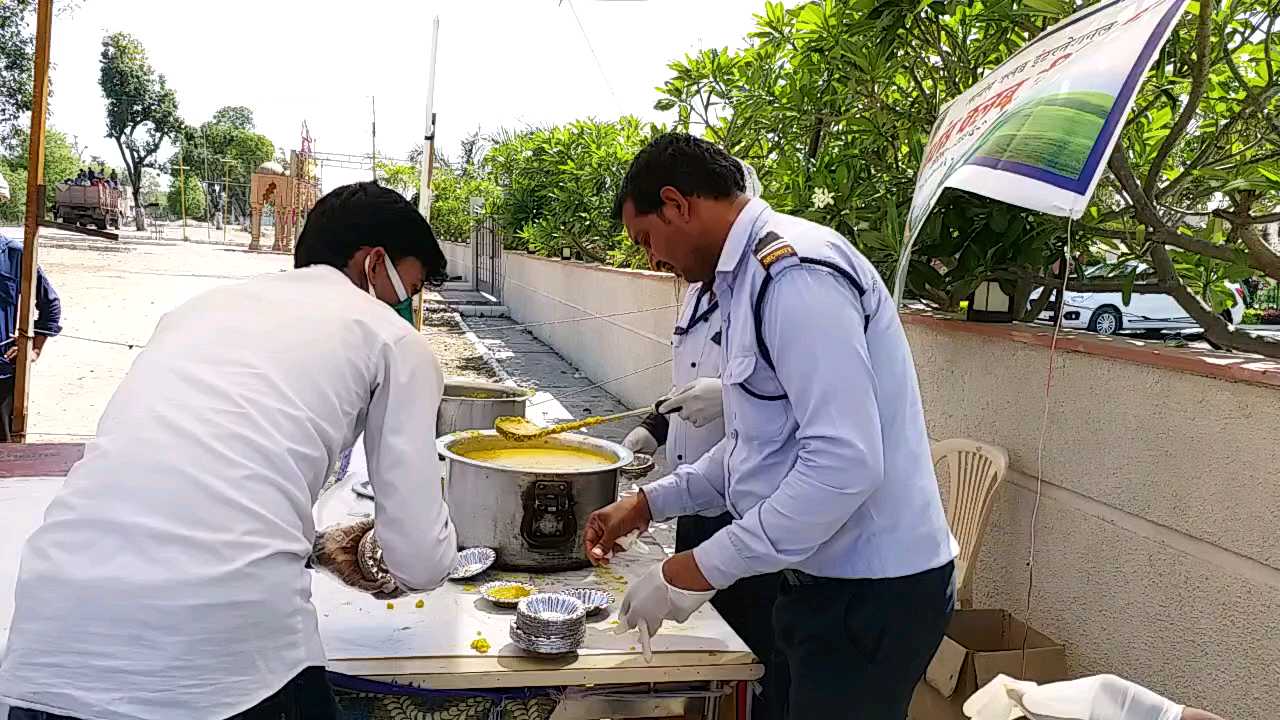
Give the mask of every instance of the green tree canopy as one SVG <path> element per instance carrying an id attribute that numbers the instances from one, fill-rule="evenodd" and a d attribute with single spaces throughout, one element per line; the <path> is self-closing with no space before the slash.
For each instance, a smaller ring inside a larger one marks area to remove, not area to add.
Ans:
<path id="1" fill-rule="evenodd" d="M 210 120 L 197 127 L 186 126 L 181 134 L 179 151 L 171 157 L 168 165 L 170 174 L 175 174 L 179 164 L 186 164 L 186 175 L 200 178 L 207 189 L 210 210 L 216 222 L 220 222 L 224 201 L 241 216 L 247 215 L 249 209 L 248 186 L 252 172 L 263 163 L 271 159 L 276 149 L 268 138 L 253 131 L 254 124 L 251 110 L 243 106 L 227 106 L 216 111 Z"/>
<path id="2" fill-rule="evenodd" d="M 502 226 L 515 235 L 511 239 L 514 247 L 559 257 L 562 246 L 569 246 L 591 261 L 636 266 L 644 264 L 643 253 L 627 241 L 619 225 L 612 217 L 613 199 L 632 158 L 652 136 L 653 130 L 632 116 L 614 122 L 583 120 L 564 125 L 503 134 L 493 138 L 484 162 L 490 178 L 501 190 L 501 196 L 492 211 Z"/>
<path id="3" fill-rule="evenodd" d="M 940 107 L 966 90 L 1051 24 L 1086 4 L 1056 0 L 1000 0 L 912 2 L 905 0 L 823 0 L 787 7 L 768 1 L 744 50 L 707 50 L 674 63 L 656 108 L 673 111 L 677 127 L 699 132 L 756 166 L 772 205 L 834 227 L 853 240 L 887 277 L 901 252 L 902 225 L 925 143 Z M 1280 87 L 1274 73 L 1279 5 L 1258 0 L 1193 1 L 1156 62 L 1111 159 L 1110 168 L 1074 244 L 1088 264 L 1119 257 L 1113 277 L 1071 280 L 1074 288 L 1170 293 L 1220 345 L 1276 354 L 1276 345 L 1231 331 L 1218 316 L 1223 280 L 1257 272 L 1280 278 L 1280 260 L 1256 231 L 1263 223 L 1279 221 L 1280 187 Z M 1022 309 L 1035 287 L 1058 284 L 1053 275 L 1066 233 L 1065 221 L 951 190 L 943 195 L 922 231 L 909 265 L 908 292 L 945 308 L 954 308 L 982 279 L 999 279 Z"/>
<path id="4" fill-rule="evenodd" d="M 184 126 L 178 114 L 176 94 L 168 86 L 163 74 L 157 74 L 148 61 L 145 50 L 138 40 L 126 33 L 115 33 L 105 37 L 102 44 L 99 84 L 107 101 L 107 136 L 114 139 L 119 149 L 133 194 L 136 229 L 145 229 L 140 193 L 143 169 L 158 167 L 157 154 L 165 140 L 177 138 Z"/>
<path id="5" fill-rule="evenodd" d="M 31 109 L 34 61 L 34 36 L 28 20 L 35 5 L 35 0 L 4 0 L 0 5 L 0 145 L 10 145 L 14 140 L 13 134 L 22 115 Z"/>
<path id="6" fill-rule="evenodd" d="M 176 217 L 181 217 L 184 210 L 183 198 L 185 194 L 185 214 L 188 219 L 203 219 L 207 208 L 206 195 L 203 184 L 196 176 L 186 175 L 184 184 L 176 176 L 172 178 L 169 190 L 166 197 L 166 204 L 171 214 Z"/>
<path id="7" fill-rule="evenodd" d="M 9 222 L 19 221 L 25 216 L 26 187 L 29 158 L 28 130 L 19 129 L 14 132 L 12 150 L 0 156 L 0 172 L 3 172 L 10 186 L 11 198 L 8 203 L 0 203 L 0 221 Z M 51 128 L 46 131 L 45 158 L 45 175 L 48 189 L 47 198 L 50 207 L 55 201 L 55 185 L 65 179 L 76 175 L 83 164 L 65 134 Z"/>
<path id="8" fill-rule="evenodd" d="M 416 193 L 420 184 L 420 172 L 418 167 L 414 165 L 382 161 L 378 161 L 376 175 L 378 183 L 386 187 L 393 189 L 407 197 Z"/>

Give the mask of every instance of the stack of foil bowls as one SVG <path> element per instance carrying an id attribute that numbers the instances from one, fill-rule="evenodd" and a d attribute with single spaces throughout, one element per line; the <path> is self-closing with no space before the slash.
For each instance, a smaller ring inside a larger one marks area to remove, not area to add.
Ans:
<path id="1" fill-rule="evenodd" d="M 510 627 L 510 637 L 515 644 L 526 651 L 542 655 L 556 655 L 574 652 L 585 639 L 585 619 L 588 609 L 576 598 L 561 593 L 541 593 L 522 598 L 517 605 L 516 617 Z"/>

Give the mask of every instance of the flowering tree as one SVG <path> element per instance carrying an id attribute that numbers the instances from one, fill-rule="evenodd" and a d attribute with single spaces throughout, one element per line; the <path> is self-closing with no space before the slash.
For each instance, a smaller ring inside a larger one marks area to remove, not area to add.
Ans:
<path id="1" fill-rule="evenodd" d="M 676 126 L 697 131 L 755 165 L 774 206 L 831 225 L 850 238 L 888 276 L 901 250 L 902 223 L 928 134 L 941 106 L 965 91 L 1045 28 L 1088 3 L 1065 0 L 839 2 L 824 0 L 786 9 L 780 2 L 766 2 L 748 47 L 740 51 L 708 50 L 675 63 L 656 108 L 674 111 Z M 1232 329 L 1219 315 L 1229 301 L 1222 281 L 1260 274 L 1280 279 L 1280 257 L 1259 229 L 1280 220 L 1280 85 L 1275 73 L 1280 5 L 1260 0 L 1194 0 L 1156 62 L 1109 164 L 1110 169 L 1078 231 L 1079 264 L 1111 267 L 1102 277 L 1067 277 L 1071 289 L 1170 294 L 1218 345 L 1280 356 L 1276 343 Z M 1051 295 L 1044 291 L 1036 307 L 1026 302 L 1037 287 L 1057 287 L 1066 222 L 958 191 L 946 192 L 925 224 L 909 264 L 908 293 L 944 308 L 954 308 L 982 279 L 999 279 L 1026 317 L 1035 317 Z"/>

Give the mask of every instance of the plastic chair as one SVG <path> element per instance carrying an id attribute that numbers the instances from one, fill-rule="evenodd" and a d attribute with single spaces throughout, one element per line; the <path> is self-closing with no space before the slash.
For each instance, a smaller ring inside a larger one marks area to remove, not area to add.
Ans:
<path id="1" fill-rule="evenodd" d="M 996 490 L 1003 481 L 1008 467 L 1008 455 L 1004 449 L 968 439 L 950 439 L 932 444 L 932 456 L 935 472 L 944 464 L 946 471 L 946 516 L 959 545 L 959 554 L 956 561 L 957 601 L 960 608 L 972 607 L 972 580 L 974 567 L 988 522 Z"/>

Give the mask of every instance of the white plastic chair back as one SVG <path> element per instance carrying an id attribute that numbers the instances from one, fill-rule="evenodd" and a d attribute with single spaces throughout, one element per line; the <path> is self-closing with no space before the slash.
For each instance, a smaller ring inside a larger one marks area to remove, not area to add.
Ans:
<path id="1" fill-rule="evenodd" d="M 956 561 L 957 595 L 960 607 L 970 608 L 972 596 L 971 582 L 974 568 L 988 522 L 996 491 L 1004 479 L 1008 466 L 1008 455 L 1002 448 L 967 439 L 950 439 L 932 444 L 932 457 L 935 470 L 945 481 L 945 510 L 948 521 L 959 545 L 959 555 Z"/>

